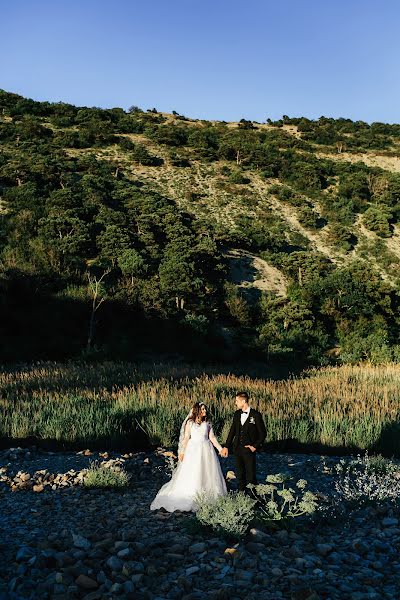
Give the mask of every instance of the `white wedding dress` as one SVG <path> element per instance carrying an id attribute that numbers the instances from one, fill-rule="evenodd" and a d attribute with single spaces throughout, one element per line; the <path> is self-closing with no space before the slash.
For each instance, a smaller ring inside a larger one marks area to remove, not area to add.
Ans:
<path id="1" fill-rule="evenodd" d="M 204 420 L 200 425 L 190 420 L 186 423 L 185 432 L 185 445 L 184 458 L 175 469 L 169 482 L 162 486 L 151 504 L 150 509 L 155 510 L 163 508 L 170 512 L 177 510 L 182 511 L 196 511 L 195 495 L 199 492 L 206 492 L 212 496 L 224 495 L 228 492 L 225 481 L 214 446 L 219 452 L 222 448 L 214 434 L 211 424 Z"/>

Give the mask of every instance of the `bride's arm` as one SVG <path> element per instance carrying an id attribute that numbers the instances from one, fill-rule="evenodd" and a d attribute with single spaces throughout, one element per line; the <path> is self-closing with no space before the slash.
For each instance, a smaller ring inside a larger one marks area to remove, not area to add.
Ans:
<path id="1" fill-rule="evenodd" d="M 185 450 L 188 442 L 190 438 L 191 428 L 192 421 L 188 420 L 185 426 L 184 437 L 182 444 L 182 448 L 181 453 L 179 456 L 179 460 L 182 461 L 183 459 Z"/>
<path id="2" fill-rule="evenodd" d="M 221 452 L 222 448 L 222 447 L 219 443 L 214 433 L 213 428 L 214 427 L 210 426 L 209 433 L 209 438 L 211 442 L 218 451 L 219 452 Z"/>

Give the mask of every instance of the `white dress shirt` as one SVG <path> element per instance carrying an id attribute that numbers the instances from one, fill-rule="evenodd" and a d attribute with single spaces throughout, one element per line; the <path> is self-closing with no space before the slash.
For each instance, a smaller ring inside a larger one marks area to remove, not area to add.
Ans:
<path id="1" fill-rule="evenodd" d="M 241 418 L 241 422 L 242 426 L 243 426 L 247 419 L 250 411 L 250 408 L 248 408 L 247 411 L 243 412 L 242 411 Z"/>

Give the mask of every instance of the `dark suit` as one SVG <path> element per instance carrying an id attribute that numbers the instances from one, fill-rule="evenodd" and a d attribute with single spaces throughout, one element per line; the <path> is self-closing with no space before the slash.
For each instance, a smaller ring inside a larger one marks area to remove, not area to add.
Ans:
<path id="1" fill-rule="evenodd" d="M 234 415 L 232 425 L 225 444 L 228 449 L 232 448 L 235 455 L 239 485 L 239 490 L 244 491 L 248 483 L 256 484 L 256 453 L 245 447 L 247 444 L 255 447 L 257 451 L 260 450 L 266 435 L 266 428 L 261 413 L 251 407 L 244 425 L 241 424 L 241 410 L 237 410 Z"/>

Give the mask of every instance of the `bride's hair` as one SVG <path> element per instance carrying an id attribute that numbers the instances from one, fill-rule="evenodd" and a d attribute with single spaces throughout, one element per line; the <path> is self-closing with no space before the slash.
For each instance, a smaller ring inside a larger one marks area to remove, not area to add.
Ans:
<path id="1" fill-rule="evenodd" d="M 206 405 L 202 402 L 197 402 L 193 405 L 192 410 L 192 414 L 190 418 L 192 421 L 196 422 L 198 417 L 200 417 L 202 421 L 208 421 L 208 411 Z M 206 410 L 206 415 L 204 416 L 201 415 L 201 409 L 204 407 Z"/>

